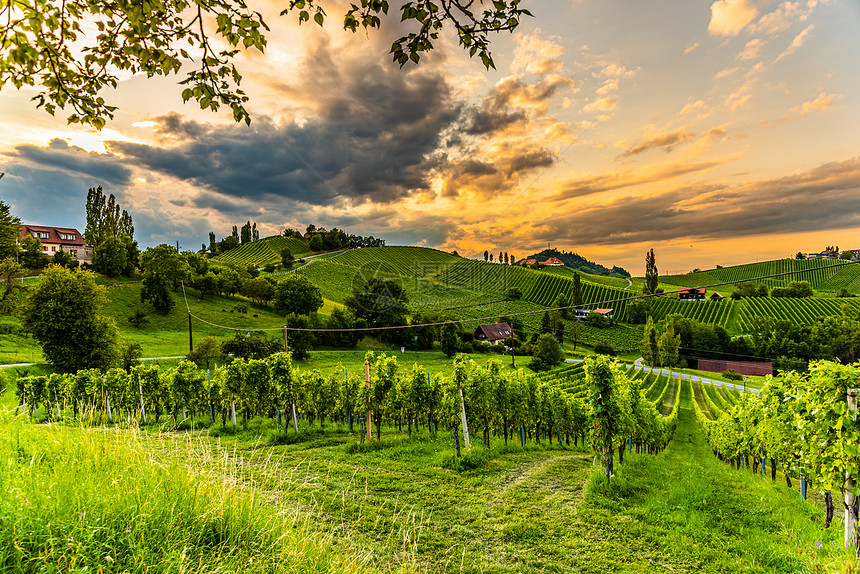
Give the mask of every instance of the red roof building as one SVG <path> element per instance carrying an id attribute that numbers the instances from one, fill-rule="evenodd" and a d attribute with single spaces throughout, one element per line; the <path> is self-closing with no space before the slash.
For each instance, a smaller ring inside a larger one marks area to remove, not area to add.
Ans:
<path id="1" fill-rule="evenodd" d="M 494 343 L 501 341 L 510 337 L 516 338 L 517 337 L 508 323 L 497 323 L 495 324 L 480 325 L 475 331 L 475 339 L 483 341 L 488 341 Z"/>
<path id="2" fill-rule="evenodd" d="M 679 300 L 684 301 L 701 301 L 706 299 L 706 288 L 691 288 L 679 290 Z"/>
<path id="3" fill-rule="evenodd" d="M 534 265 L 538 263 L 536 259 L 522 259 L 519 264 L 522 266 L 529 266 Z"/>
<path id="4" fill-rule="evenodd" d="M 92 262 L 92 248 L 86 244 L 80 232 L 74 228 L 67 228 L 21 224 L 17 244 L 22 244 L 25 238 L 31 237 L 40 241 L 42 245 L 42 250 L 46 255 L 51 256 L 59 250 L 67 251 L 79 264 Z"/>
<path id="5" fill-rule="evenodd" d="M 549 257 L 546 261 L 541 262 L 542 265 L 549 266 L 563 266 L 564 264 L 562 261 L 557 258 L 553 257 Z"/>

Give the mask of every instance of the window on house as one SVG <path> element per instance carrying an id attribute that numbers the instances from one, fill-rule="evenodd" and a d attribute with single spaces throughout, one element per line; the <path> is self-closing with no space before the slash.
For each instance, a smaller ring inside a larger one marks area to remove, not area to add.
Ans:
<path id="1" fill-rule="evenodd" d="M 42 246 L 43 251 L 47 251 L 48 250 L 47 246 L 42 245 L 44 246 Z"/>
<path id="2" fill-rule="evenodd" d="M 52 252 L 55 252 L 56 251 L 56 247 L 54 246 L 52 246 L 51 249 Z"/>
<path id="3" fill-rule="evenodd" d="M 39 232 L 39 234 L 38 234 L 40 239 L 45 239 L 49 238 L 49 233 L 45 232 Z"/>

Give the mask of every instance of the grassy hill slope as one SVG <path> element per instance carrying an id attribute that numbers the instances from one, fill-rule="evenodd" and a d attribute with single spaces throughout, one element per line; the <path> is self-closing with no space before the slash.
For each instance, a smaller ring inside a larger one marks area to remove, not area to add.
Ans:
<path id="1" fill-rule="evenodd" d="M 280 251 L 288 247 L 292 252 L 293 256 L 298 258 L 311 253 L 307 241 L 294 238 L 286 238 L 282 236 L 271 236 L 250 243 L 246 243 L 237 248 L 228 251 L 213 258 L 213 260 L 228 263 L 234 263 L 246 265 L 254 264 L 260 266 L 272 263 L 281 263 Z"/>
<path id="2" fill-rule="evenodd" d="M 660 277 L 660 282 L 687 287 L 693 287 L 735 281 L 749 280 L 756 277 L 785 273 L 791 273 L 780 277 L 756 281 L 766 285 L 770 288 L 787 286 L 792 281 L 808 281 L 816 289 L 842 270 L 845 261 L 835 260 L 807 259 L 803 260 L 787 259 L 775 260 L 727 267 L 686 274 L 664 276 Z"/>

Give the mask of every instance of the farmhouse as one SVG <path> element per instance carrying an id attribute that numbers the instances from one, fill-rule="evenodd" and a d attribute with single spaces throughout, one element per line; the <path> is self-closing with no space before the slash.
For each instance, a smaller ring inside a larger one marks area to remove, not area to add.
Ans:
<path id="1" fill-rule="evenodd" d="M 683 289 L 679 291 L 679 301 L 704 301 L 706 298 L 706 288 L 691 288 L 687 289 Z"/>
<path id="2" fill-rule="evenodd" d="M 529 266 L 537 264 L 537 260 L 535 259 L 524 259 L 520 261 L 519 265 L 528 267 Z"/>
<path id="3" fill-rule="evenodd" d="M 563 266 L 564 264 L 562 261 L 557 258 L 553 257 L 551 257 L 546 260 L 542 262 L 539 263 L 546 266 Z"/>
<path id="4" fill-rule="evenodd" d="M 41 240 L 43 253 L 51 257 L 59 250 L 63 250 L 69 253 L 74 260 L 80 265 L 84 263 L 92 263 L 93 248 L 86 244 L 80 232 L 74 228 L 67 228 L 21 224 L 20 229 L 20 235 L 16 242 L 20 245 L 27 236 Z"/>
<path id="5" fill-rule="evenodd" d="M 510 337 L 516 338 L 517 337 L 508 323 L 496 323 L 492 324 L 480 325 L 475 331 L 475 338 L 480 341 L 486 341 L 495 344 Z"/>

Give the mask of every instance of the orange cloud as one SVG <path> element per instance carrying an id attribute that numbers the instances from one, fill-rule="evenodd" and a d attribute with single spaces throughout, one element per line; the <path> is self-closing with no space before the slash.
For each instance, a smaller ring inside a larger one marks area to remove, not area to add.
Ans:
<path id="1" fill-rule="evenodd" d="M 814 25 L 810 25 L 799 33 L 793 40 L 787 49 L 778 56 L 775 62 L 778 62 L 784 58 L 791 55 L 804 45 L 808 37 L 810 32 L 814 29 Z"/>
<path id="2" fill-rule="evenodd" d="M 600 111 L 611 111 L 617 108 L 618 99 L 615 95 L 611 97 L 607 97 L 599 98 L 594 101 L 583 108 L 583 111 L 589 112 Z"/>
<path id="3" fill-rule="evenodd" d="M 642 142 L 627 149 L 622 155 L 622 157 L 628 157 L 642 153 L 650 149 L 660 148 L 667 152 L 671 151 L 677 146 L 692 140 L 695 138 L 695 134 L 691 132 L 680 129 L 672 132 L 660 134 L 647 138 Z"/>
<path id="4" fill-rule="evenodd" d="M 717 0 L 711 6 L 711 18 L 708 29 L 709 34 L 720 36 L 736 36 L 749 24 L 758 16 L 758 9 L 748 0 Z"/>
<path id="5" fill-rule="evenodd" d="M 748 41 L 743 50 L 738 54 L 737 59 L 742 60 L 746 60 L 758 58 L 761 50 L 765 43 L 763 40 L 756 38 Z"/>
<path id="6" fill-rule="evenodd" d="M 782 119 L 784 120 L 795 119 L 833 106 L 837 100 L 841 98 L 841 94 L 828 94 L 821 92 L 814 100 L 805 102 L 789 109 L 791 113 Z"/>

